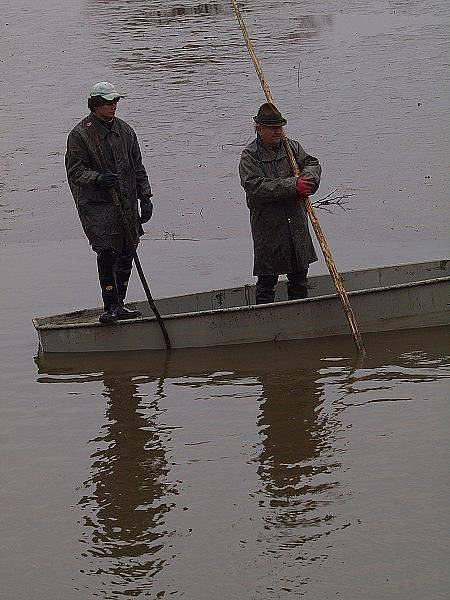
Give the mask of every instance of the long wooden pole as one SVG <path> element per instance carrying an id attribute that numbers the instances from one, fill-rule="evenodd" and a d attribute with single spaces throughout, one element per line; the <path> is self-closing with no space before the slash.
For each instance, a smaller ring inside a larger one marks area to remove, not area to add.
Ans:
<path id="1" fill-rule="evenodd" d="M 324 257 L 326 263 L 340 299 L 350 327 L 358 352 L 363 356 L 366 354 L 361 335 L 359 331 L 357 322 L 351 306 L 341 278 L 338 272 L 326 240 L 309 198 L 306 198 L 305 203 L 306 209 L 318 241 L 321 247 Z M 268 83 L 255 52 L 244 21 L 236 0 L 231 0 L 235 12 L 247 47 L 263 90 L 266 97 L 267 101 L 275 105 Z M 294 176 L 300 176 L 300 170 L 284 130 L 283 129 L 282 139 Z"/>

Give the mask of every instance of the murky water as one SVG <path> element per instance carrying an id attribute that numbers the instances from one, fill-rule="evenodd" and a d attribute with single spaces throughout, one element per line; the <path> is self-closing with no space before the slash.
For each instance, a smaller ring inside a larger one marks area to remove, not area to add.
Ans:
<path id="1" fill-rule="evenodd" d="M 1 375 L 0 429 L 1 501 L 0 598 L 7 600 L 77 599 L 131 597 L 240 600 L 245 599 L 446 599 L 449 586 L 449 486 L 449 332 L 442 329 L 366 336 L 368 360 L 358 365 L 350 339 L 205 351 L 128 355 L 58 358 L 35 362 L 36 340 L 30 317 L 99 304 L 95 263 L 82 234 L 66 184 L 62 160 L 67 132 L 85 113 L 85 92 L 96 80 L 109 79 L 128 92 L 118 111 L 138 132 L 154 189 L 156 211 L 139 251 L 155 297 L 252 281 L 248 217 L 237 175 L 239 152 L 252 135 L 251 117 L 263 99 L 229 2 L 170 2 L 67 0 L 0 2 L 1 137 L 0 142 L 0 341 Z M 339 267 L 346 268 L 447 257 L 448 177 L 450 95 L 447 81 L 449 6 L 444 0 L 305 2 L 259 0 L 240 3 L 276 99 L 289 120 L 288 133 L 321 159 L 325 173 L 320 195 L 352 193 L 349 211 L 317 212 Z M 133 280 L 130 296 L 143 297 L 137 281 Z"/>

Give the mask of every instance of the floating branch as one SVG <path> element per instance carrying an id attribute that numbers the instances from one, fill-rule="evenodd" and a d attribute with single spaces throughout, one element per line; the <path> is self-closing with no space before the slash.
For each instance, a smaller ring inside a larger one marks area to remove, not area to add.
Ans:
<path id="1" fill-rule="evenodd" d="M 327 207 L 336 206 L 340 208 L 345 211 L 353 210 L 351 207 L 347 206 L 349 203 L 348 198 L 356 196 L 353 193 L 349 194 L 345 194 L 338 196 L 333 196 L 337 190 L 337 188 L 324 197 L 311 202 L 314 208 L 324 210 L 332 214 L 334 212 Z"/>

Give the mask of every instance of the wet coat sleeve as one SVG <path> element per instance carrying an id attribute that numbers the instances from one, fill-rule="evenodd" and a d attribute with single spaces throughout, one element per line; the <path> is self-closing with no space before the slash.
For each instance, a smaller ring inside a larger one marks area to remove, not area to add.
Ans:
<path id="1" fill-rule="evenodd" d="M 73 131 L 68 135 L 67 148 L 65 159 L 65 164 L 69 183 L 82 187 L 95 185 L 99 172 L 92 169 L 88 150 L 85 142 L 78 132 Z"/>
<path id="2" fill-rule="evenodd" d="M 137 195 L 138 199 L 151 198 L 153 195 L 146 171 L 142 161 L 142 157 L 140 148 L 136 134 L 134 132 L 133 141 L 132 152 L 134 167 L 136 181 Z"/>
<path id="3" fill-rule="evenodd" d="M 276 201 L 295 200 L 297 195 L 295 184 L 296 182 L 296 177 L 280 177 L 272 178 L 267 176 L 260 161 L 256 159 L 253 154 L 246 149 L 242 152 L 239 169 L 241 184 L 246 193 L 248 207 L 251 208 L 259 205 Z"/>

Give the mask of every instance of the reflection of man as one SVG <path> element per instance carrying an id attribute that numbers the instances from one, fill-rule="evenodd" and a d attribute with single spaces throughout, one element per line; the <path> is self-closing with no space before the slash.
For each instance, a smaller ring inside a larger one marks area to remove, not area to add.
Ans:
<path id="1" fill-rule="evenodd" d="M 164 560 L 159 553 L 165 543 L 164 516 L 171 507 L 163 501 L 168 491 L 165 479 L 168 473 L 166 452 L 157 418 L 158 412 L 157 398 L 153 399 L 150 405 L 143 406 L 134 374 L 104 372 L 104 396 L 109 399 L 106 411 L 106 418 L 100 435 L 96 440 L 97 448 L 93 456 L 92 473 L 89 481 L 91 496 L 83 501 L 89 513 L 90 527 L 86 528 L 85 535 L 91 537 L 87 545 L 91 547 L 91 554 L 109 564 L 102 567 L 105 572 L 115 572 L 118 588 L 125 582 L 135 594 L 142 589 L 142 581 L 163 568 Z"/>
<path id="2" fill-rule="evenodd" d="M 256 287 L 256 304 L 273 302 L 275 298 L 274 289 L 280 274 L 287 274 L 288 282 L 287 288 L 289 300 L 299 299 L 307 297 L 307 276 L 309 264 L 317 260 L 308 227 L 307 214 L 303 200 L 317 191 L 320 182 L 321 168 L 318 159 L 308 155 L 297 141 L 289 141 L 302 174 L 299 178 L 293 176 L 286 152 L 281 140 L 283 127 L 287 122 L 273 104 L 265 103 L 259 109 L 255 117 L 257 137 L 242 153 L 239 169 L 241 184 L 245 190 L 247 203 L 250 210 L 251 227 L 254 246 L 254 274 L 258 277 Z"/>
<path id="3" fill-rule="evenodd" d="M 284 544 L 295 546 L 300 556 L 305 555 L 309 550 L 302 545 L 307 540 L 317 540 L 335 527 L 334 518 L 322 507 L 333 503 L 335 496 L 336 476 L 334 472 L 340 466 L 335 457 L 328 454 L 333 433 L 333 425 L 319 409 L 321 402 L 317 381 L 317 373 L 314 369 L 292 370 L 277 372 L 275 367 L 273 372 L 260 375 L 258 379 L 262 385 L 261 404 L 261 414 L 258 422 L 261 438 L 258 473 L 263 483 L 267 499 L 267 514 L 265 522 L 278 530 L 282 527 Z M 290 364 L 289 357 L 281 355 L 285 363 Z"/>
<path id="4" fill-rule="evenodd" d="M 310 461 L 318 457 L 327 432 L 321 429 L 317 411 L 319 400 L 316 395 L 317 387 L 313 377 L 317 374 L 304 369 L 299 376 L 299 372 L 269 373 L 259 376 L 259 380 L 262 385 L 262 393 L 261 416 L 258 424 L 264 432 L 264 439 L 260 456 L 261 465 L 260 474 L 266 482 L 269 490 L 275 496 L 282 496 L 287 493 L 300 498 L 303 492 L 295 487 L 302 477 L 309 478 L 313 476 L 313 471 L 310 467 Z M 312 486 L 311 480 L 308 486 Z"/>
<path id="5" fill-rule="evenodd" d="M 99 318 L 100 322 L 107 323 L 141 316 L 140 312 L 127 309 L 123 304 L 132 267 L 133 254 L 143 232 L 141 224 L 151 219 L 153 208 L 151 200 L 152 192 L 141 156 L 139 144 L 134 130 L 124 121 L 115 117 L 117 103 L 122 96 L 110 82 L 99 82 L 92 87 L 88 100 L 88 107 L 91 111 L 90 115 L 77 124 L 68 136 L 66 156 L 65 160 L 68 180 L 83 228 L 97 256 L 98 271 L 105 312 Z M 124 213 L 131 227 L 134 238 L 132 242 L 127 238 L 122 220 L 109 192 L 114 189 L 121 201 Z M 138 198 L 140 202 L 140 216 L 138 210 Z"/>

